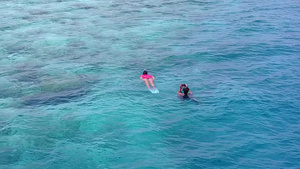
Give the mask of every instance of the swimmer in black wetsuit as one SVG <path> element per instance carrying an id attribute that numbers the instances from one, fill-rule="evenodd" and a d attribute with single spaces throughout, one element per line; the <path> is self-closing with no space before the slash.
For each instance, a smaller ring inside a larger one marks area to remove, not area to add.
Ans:
<path id="1" fill-rule="evenodd" d="M 189 94 L 192 95 L 193 94 L 191 90 L 188 88 L 187 84 L 180 84 L 180 89 L 176 92 L 180 95 L 184 97 L 182 98 L 189 98 Z M 182 91 L 181 90 L 183 90 L 183 94 Z"/>
<path id="2" fill-rule="evenodd" d="M 193 92 L 188 88 L 187 84 L 180 84 L 180 88 L 177 92 L 179 96 L 179 97 L 182 101 L 185 100 L 189 100 L 197 104 L 198 105 L 199 103 L 197 99 L 193 97 Z M 183 94 L 182 92 L 183 90 Z"/>

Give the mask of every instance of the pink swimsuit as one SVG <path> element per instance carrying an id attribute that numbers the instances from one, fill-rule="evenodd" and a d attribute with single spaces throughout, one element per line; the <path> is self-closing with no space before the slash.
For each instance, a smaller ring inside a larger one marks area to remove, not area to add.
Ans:
<path id="1" fill-rule="evenodd" d="M 150 75 L 142 75 L 139 77 L 147 79 L 150 79 L 154 76 Z"/>

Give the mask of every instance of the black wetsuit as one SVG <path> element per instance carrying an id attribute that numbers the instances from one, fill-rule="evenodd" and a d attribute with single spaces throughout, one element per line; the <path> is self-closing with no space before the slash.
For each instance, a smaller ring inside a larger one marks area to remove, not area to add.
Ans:
<path id="1" fill-rule="evenodd" d="M 199 103 L 193 96 L 189 97 L 188 95 L 182 95 L 184 96 L 179 96 L 179 97 L 182 101 L 187 100 L 189 100 L 197 104 L 199 104 Z"/>
<path id="2" fill-rule="evenodd" d="M 189 97 L 190 96 L 186 95 L 181 96 L 185 99 L 189 99 Z"/>

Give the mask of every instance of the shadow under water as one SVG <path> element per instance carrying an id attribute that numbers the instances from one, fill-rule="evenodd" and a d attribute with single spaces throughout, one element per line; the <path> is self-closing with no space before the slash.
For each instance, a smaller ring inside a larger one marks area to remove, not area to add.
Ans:
<path id="1" fill-rule="evenodd" d="M 74 99 L 78 99 L 88 93 L 88 90 L 83 88 L 81 89 L 69 90 L 65 90 L 58 92 L 54 92 L 42 93 L 32 96 L 24 98 L 24 100 L 23 105 L 27 106 L 46 105 L 56 105 L 69 102 L 72 101 L 74 101 Z"/>

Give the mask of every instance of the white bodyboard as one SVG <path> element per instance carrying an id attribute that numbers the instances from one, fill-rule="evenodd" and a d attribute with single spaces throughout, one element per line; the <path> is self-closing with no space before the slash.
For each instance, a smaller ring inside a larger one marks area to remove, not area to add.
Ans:
<path id="1" fill-rule="evenodd" d="M 155 89 L 150 89 L 148 90 L 152 93 L 159 93 L 159 91 L 156 87 Z"/>

